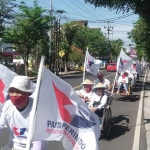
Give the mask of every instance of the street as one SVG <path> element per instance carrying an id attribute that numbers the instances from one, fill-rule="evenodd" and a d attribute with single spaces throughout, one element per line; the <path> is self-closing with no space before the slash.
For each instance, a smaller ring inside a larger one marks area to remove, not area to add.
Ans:
<path id="1" fill-rule="evenodd" d="M 135 91 L 133 91 L 133 96 L 131 97 L 126 97 L 118 95 L 114 97 L 113 103 L 111 107 L 112 109 L 112 118 L 113 124 L 112 126 L 109 140 L 102 136 L 101 135 L 100 142 L 100 150 L 133 150 L 133 146 L 134 140 L 137 136 L 135 138 L 135 130 L 137 126 L 140 127 L 141 132 L 136 132 L 139 137 L 140 137 L 139 150 L 146 150 L 146 140 L 145 135 L 146 133 L 144 123 L 145 125 L 145 123 L 142 112 L 142 120 L 140 124 L 136 124 L 139 107 L 140 97 L 145 74 L 144 75 L 144 72 L 142 76 L 140 76 L 140 80 L 137 84 L 137 87 Z M 78 74 L 73 74 L 62 76 L 60 77 L 64 80 L 70 84 L 71 84 L 74 89 L 77 90 L 82 88 L 81 84 L 83 80 L 83 74 L 81 73 L 76 73 Z M 3 147 L 8 141 L 8 132 L 6 128 L 2 134 L 1 133 L 0 140 L 0 147 Z M 50 142 L 49 146 L 49 150 L 65 150 L 60 142 Z M 110 80 L 111 83 L 113 83 L 115 72 L 107 72 L 104 70 L 102 70 L 106 78 Z M 86 73 L 86 75 L 85 79 L 89 79 L 93 82 L 96 78 L 96 77 L 90 74 Z"/>

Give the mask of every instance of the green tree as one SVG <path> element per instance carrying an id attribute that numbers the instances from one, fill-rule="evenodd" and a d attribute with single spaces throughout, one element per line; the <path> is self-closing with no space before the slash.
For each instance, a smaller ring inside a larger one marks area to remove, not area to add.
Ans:
<path id="1" fill-rule="evenodd" d="M 147 21 L 150 17 L 150 5 L 149 0 L 85 0 L 86 4 L 88 1 L 89 3 L 94 5 L 96 7 L 106 7 L 111 10 L 116 10 L 116 12 L 124 11 L 122 12 L 128 12 L 132 10 L 135 14 L 138 14 L 143 17 L 147 19 Z"/>
<path id="2" fill-rule="evenodd" d="M 116 59 L 119 55 L 122 47 L 123 47 L 124 42 L 120 39 L 116 39 L 118 40 L 114 40 L 110 42 L 111 46 L 111 50 L 112 58 Z"/>
<path id="3" fill-rule="evenodd" d="M 13 20 L 14 19 L 16 14 L 14 10 L 18 5 L 15 3 L 15 0 L 1 0 L 0 3 L 0 37 L 2 38 L 3 33 L 6 25 L 11 24 Z"/>
<path id="4" fill-rule="evenodd" d="M 61 34 L 64 35 L 65 35 L 65 37 L 63 42 L 61 42 L 61 49 L 63 49 L 65 53 L 64 59 L 65 61 L 65 70 L 67 73 L 67 64 L 66 66 L 69 57 L 69 53 L 73 50 L 71 50 L 71 46 L 73 45 L 75 35 L 78 30 L 84 26 L 80 23 L 76 22 L 68 22 L 70 23 L 66 23 L 61 26 Z"/>
<path id="5" fill-rule="evenodd" d="M 45 42 L 45 36 L 47 36 L 44 31 L 47 31 L 49 28 L 48 21 L 49 23 L 50 17 L 47 15 L 45 15 L 46 10 L 43 9 L 37 5 L 36 0 L 34 5 L 35 6 L 30 8 L 25 5 L 25 4 L 19 7 L 20 9 L 20 14 L 17 16 L 15 21 L 13 25 L 6 29 L 3 40 L 5 42 L 14 44 L 16 50 L 21 54 L 23 58 L 25 63 L 25 67 L 26 75 L 28 74 L 28 56 L 33 53 L 33 49 L 36 47 L 39 42 Z"/>
<path id="6" fill-rule="evenodd" d="M 73 45 L 74 44 L 77 47 L 81 48 L 85 54 L 85 52 L 87 47 L 89 48 L 90 53 L 92 53 L 92 55 L 97 57 L 98 56 L 103 53 L 107 54 L 106 49 L 106 44 L 107 42 L 105 37 L 102 32 L 101 32 L 98 30 L 91 29 L 88 27 L 83 27 L 85 28 L 81 28 L 76 32 L 75 36 Z"/>
<path id="7" fill-rule="evenodd" d="M 132 41 L 136 43 L 136 47 L 137 53 L 139 58 L 140 58 L 145 54 L 150 60 L 150 43 L 149 45 L 150 41 L 150 28 L 149 24 L 146 23 L 144 19 L 140 19 L 134 24 L 134 28 L 131 30 L 132 31 L 127 34 L 130 36 L 128 36 Z"/>
<path id="8" fill-rule="evenodd" d="M 78 63 L 83 61 L 84 60 L 84 56 L 82 50 L 76 47 L 72 46 L 71 50 L 72 48 L 72 50 L 69 54 L 69 61 L 72 62 Z"/>

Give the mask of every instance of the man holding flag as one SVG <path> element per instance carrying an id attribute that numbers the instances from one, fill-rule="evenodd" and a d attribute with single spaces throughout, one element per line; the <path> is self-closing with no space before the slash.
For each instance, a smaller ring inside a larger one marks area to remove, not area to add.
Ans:
<path id="1" fill-rule="evenodd" d="M 71 86 L 66 82 L 58 77 L 47 69 L 48 68 L 43 67 L 44 62 L 42 57 L 41 61 L 38 76 L 37 83 L 34 101 L 32 115 L 32 121 L 31 125 L 29 129 L 29 136 L 26 150 L 30 150 L 31 141 L 47 140 L 48 141 L 61 141 L 65 149 L 66 150 L 99 150 L 99 146 L 98 146 L 100 134 L 100 125 L 98 116 L 88 109 L 87 105 L 83 102 Z M 36 114 L 36 119 L 34 118 Z"/>
<path id="2" fill-rule="evenodd" d="M 30 86 L 30 81 L 28 77 L 24 76 L 15 76 L 9 87 L 8 92 L 10 99 L 11 100 L 8 100 L 4 103 L 2 111 L 0 118 L 0 134 L 6 125 L 10 132 L 9 141 L 9 143 L 0 150 L 25 150 L 27 141 L 28 134 L 28 130 L 31 122 L 30 118 L 33 103 L 33 99 L 30 97 L 29 97 L 33 92 L 33 91 Z M 47 150 L 46 142 L 42 141 L 37 141 L 32 143 L 32 150 Z"/>

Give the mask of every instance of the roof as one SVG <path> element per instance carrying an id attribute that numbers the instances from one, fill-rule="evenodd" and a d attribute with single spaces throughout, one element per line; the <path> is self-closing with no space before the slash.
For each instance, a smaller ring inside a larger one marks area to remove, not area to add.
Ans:
<path id="1" fill-rule="evenodd" d="M 85 26 L 89 25 L 88 24 L 88 20 L 78 20 L 73 22 L 78 22 L 84 25 Z"/>
<path id="2" fill-rule="evenodd" d="M 9 56 L 20 55 L 22 55 L 15 51 L 11 52 L 1 52 L 1 55 L 4 56 Z"/>

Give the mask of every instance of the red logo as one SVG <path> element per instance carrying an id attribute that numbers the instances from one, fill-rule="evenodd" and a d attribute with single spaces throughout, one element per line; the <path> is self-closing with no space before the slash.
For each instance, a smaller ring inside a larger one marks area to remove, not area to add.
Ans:
<path id="1" fill-rule="evenodd" d="M 3 93 L 5 86 L 2 80 L 0 78 L 0 103 L 2 103 L 2 105 L 5 101 L 4 94 Z"/>

